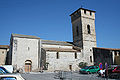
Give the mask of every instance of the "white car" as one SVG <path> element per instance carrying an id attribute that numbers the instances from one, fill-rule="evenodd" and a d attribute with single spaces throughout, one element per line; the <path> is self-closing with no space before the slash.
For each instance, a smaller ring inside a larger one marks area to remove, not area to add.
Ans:
<path id="1" fill-rule="evenodd" d="M 0 76 L 0 80 L 26 80 L 19 74 L 3 74 L 1 75 Z"/>

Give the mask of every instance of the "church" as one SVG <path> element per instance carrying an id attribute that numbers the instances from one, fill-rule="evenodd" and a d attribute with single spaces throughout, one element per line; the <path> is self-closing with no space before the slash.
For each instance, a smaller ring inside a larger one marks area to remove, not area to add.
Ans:
<path id="1" fill-rule="evenodd" d="M 11 34 L 10 45 L 8 57 L 8 64 L 13 65 L 13 66 L 15 70 L 19 70 L 23 72 L 32 72 L 37 71 L 44 70 L 49 72 L 59 70 L 70 71 L 74 71 L 79 70 L 79 68 L 78 66 L 80 62 L 85 62 L 89 65 L 96 65 L 103 60 L 99 59 L 98 54 L 102 54 L 101 50 L 106 50 L 105 48 L 101 49 L 102 48 L 97 48 L 96 43 L 95 21 L 95 11 L 87 9 L 81 8 L 80 8 L 74 12 L 70 15 L 71 17 L 72 28 L 73 36 L 73 42 L 56 41 L 48 40 L 44 40 L 39 37 L 35 36 L 18 34 Z M 106 49 L 108 50 L 107 54 L 111 54 L 106 60 L 106 61 L 108 60 L 110 64 L 113 64 L 114 60 L 113 61 L 114 57 L 113 54 L 114 54 L 116 50 L 110 49 Z M 117 55 L 119 55 L 120 53 L 120 49 L 117 49 Z M 104 55 L 104 54 L 100 56 L 103 57 Z"/>

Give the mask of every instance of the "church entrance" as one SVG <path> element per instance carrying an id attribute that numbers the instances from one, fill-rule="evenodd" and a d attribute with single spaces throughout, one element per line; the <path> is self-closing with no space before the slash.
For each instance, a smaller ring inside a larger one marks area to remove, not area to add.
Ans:
<path id="1" fill-rule="evenodd" d="M 32 68 L 30 67 L 32 67 L 32 63 L 31 60 L 26 60 L 25 63 L 25 72 L 31 72 Z"/>

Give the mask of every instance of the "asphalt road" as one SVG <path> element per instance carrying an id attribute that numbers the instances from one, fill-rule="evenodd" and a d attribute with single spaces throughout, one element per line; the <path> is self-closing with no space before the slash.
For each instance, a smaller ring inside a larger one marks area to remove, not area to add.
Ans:
<path id="1" fill-rule="evenodd" d="M 64 79 L 60 79 L 63 80 L 117 80 L 115 79 L 107 79 L 99 77 L 97 77 L 97 74 L 88 74 L 90 75 L 86 74 L 72 73 L 64 73 L 63 75 L 62 73 L 62 78 Z M 59 79 L 58 75 L 59 76 L 61 76 L 55 73 L 50 72 L 52 73 L 48 72 L 50 73 L 47 72 L 44 72 L 42 73 L 31 73 L 21 74 L 23 78 L 24 77 L 26 80 L 61 80 Z"/>

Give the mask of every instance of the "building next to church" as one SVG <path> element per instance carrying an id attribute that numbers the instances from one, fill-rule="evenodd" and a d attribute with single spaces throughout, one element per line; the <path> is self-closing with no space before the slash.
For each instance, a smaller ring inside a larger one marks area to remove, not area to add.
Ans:
<path id="1" fill-rule="evenodd" d="M 57 70 L 72 71 L 79 70 L 79 68 L 78 66 L 80 62 L 86 62 L 89 64 L 87 65 L 92 65 L 96 64 L 96 66 L 99 62 L 103 62 L 104 61 L 99 58 L 99 55 L 101 58 L 105 56 L 102 52 L 103 51 L 108 57 L 105 61 L 110 63 L 108 64 L 114 64 L 114 54 L 113 56 L 114 51 L 112 54 L 109 54 L 109 50 L 107 53 L 106 49 L 105 49 L 98 50 L 101 48 L 97 48 L 96 43 L 95 23 L 95 11 L 82 8 L 80 8 L 74 12 L 70 15 L 71 17 L 72 28 L 73 34 L 73 42 L 56 41 L 48 40 L 44 40 L 39 38 L 39 37 L 27 35 L 15 34 L 11 34 L 10 45 L 10 49 L 8 59 L 8 64 L 9 64 L 13 65 L 14 69 L 24 71 L 22 72 L 40 71 L 40 70 L 53 71 Z M 99 51 L 101 52 L 98 52 Z"/>
<path id="2" fill-rule="evenodd" d="M 9 46 L 7 45 L 0 45 L 0 66 L 5 65 L 7 61 L 6 58 L 7 60 L 7 54 L 9 50 Z"/>
<path id="3" fill-rule="evenodd" d="M 93 49 L 94 61 L 94 65 L 99 65 L 99 63 L 105 64 L 107 61 L 108 65 L 114 65 L 112 64 L 116 65 L 120 65 L 120 49 L 106 48 L 102 48 L 94 47 Z M 105 65 L 102 66 L 105 67 Z"/>

